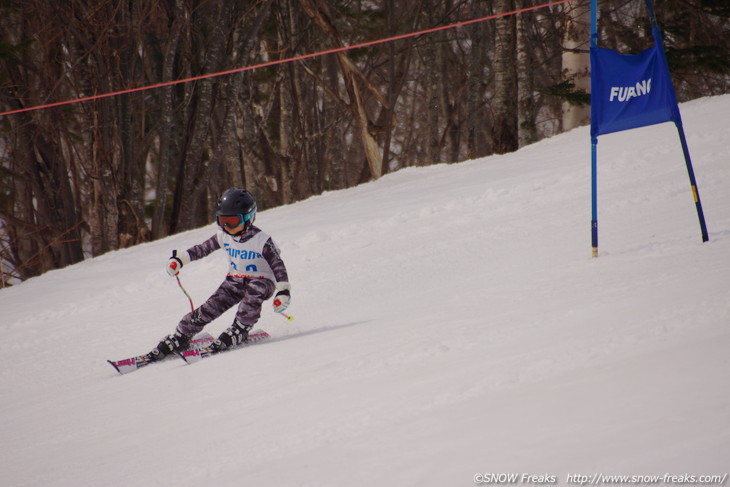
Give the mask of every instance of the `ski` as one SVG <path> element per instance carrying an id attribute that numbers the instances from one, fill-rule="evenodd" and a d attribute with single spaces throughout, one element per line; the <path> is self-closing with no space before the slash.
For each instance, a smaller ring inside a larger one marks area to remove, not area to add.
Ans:
<path id="1" fill-rule="evenodd" d="M 147 354 L 116 361 L 108 360 L 106 361 L 113 366 L 119 374 L 123 375 L 137 370 L 155 362 L 149 359 Z M 194 337 L 191 341 L 187 350 L 195 350 L 206 347 L 212 343 L 214 339 L 211 335 L 206 332 L 202 332 Z M 161 362 L 174 357 L 170 355 L 157 362 Z"/>
<path id="2" fill-rule="evenodd" d="M 209 345 L 196 349 L 190 349 L 182 352 L 178 352 L 178 354 L 187 364 L 191 364 L 220 353 L 231 351 L 247 347 L 247 346 L 267 340 L 271 338 L 267 332 L 257 329 L 250 332 L 245 342 L 235 347 L 221 350 L 211 349 Z"/>

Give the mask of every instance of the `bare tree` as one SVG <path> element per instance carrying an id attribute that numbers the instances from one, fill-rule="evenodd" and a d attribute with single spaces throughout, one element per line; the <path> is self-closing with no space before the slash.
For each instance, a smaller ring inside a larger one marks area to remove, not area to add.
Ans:
<path id="1" fill-rule="evenodd" d="M 349 107 L 353 115 L 360 141 L 364 149 L 370 172 L 371 177 L 375 179 L 379 178 L 383 171 L 381 154 L 375 137 L 370 130 L 372 123 L 366 108 L 359 82 L 364 81 L 376 96 L 380 96 L 363 77 L 356 65 L 351 61 L 345 52 L 338 52 L 336 55 L 349 99 Z M 332 21 L 329 5 L 323 0 L 300 0 L 300 5 L 306 14 L 328 37 L 328 44 L 333 47 L 342 47 L 343 43 L 337 29 Z M 384 99 L 380 101 L 384 104 Z"/>

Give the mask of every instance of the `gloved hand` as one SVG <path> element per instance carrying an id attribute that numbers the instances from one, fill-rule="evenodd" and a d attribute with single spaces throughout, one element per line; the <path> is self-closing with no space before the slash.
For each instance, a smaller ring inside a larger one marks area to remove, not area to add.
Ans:
<path id="1" fill-rule="evenodd" d="M 171 276 L 177 276 L 184 265 L 190 262 L 190 258 L 187 251 L 180 252 L 176 250 L 172 250 L 172 255 L 169 259 L 166 268 L 166 272 Z"/>
<path id="2" fill-rule="evenodd" d="M 287 309 L 289 305 L 291 299 L 289 290 L 284 290 L 277 293 L 272 304 L 275 312 L 277 313 L 281 313 Z"/>

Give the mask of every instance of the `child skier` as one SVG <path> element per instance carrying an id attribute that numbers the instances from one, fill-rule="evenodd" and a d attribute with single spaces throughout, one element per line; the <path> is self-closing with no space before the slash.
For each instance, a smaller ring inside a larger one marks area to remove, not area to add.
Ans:
<path id="1" fill-rule="evenodd" d="M 150 360 L 156 361 L 173 352 L 185 349 L 193 336 L 201 331 L 204 326 L 220 316 L 234 305 L 239 305 L 233 324 L 214 341 L 212 349 L 224 349 L 245 342 L 249 332 L 260 316 L 262 303 L 278 291 L 273 302 L 275 312 L 281 313 L 288 307 L 290 300 L 290 288 L 287 271 L 278 248 L 270 236 L 253 225 L 257 209 L 255 198 L 244 189 L 230 188 L 223 193 L 217 204 L 216 221 L 220 228 L 216 235 L 202 243 L 182 252 L 173 250 L 166 269 L 170 276 L 177 276 L 183 266 L 222 248 L 228 253 L 229 267 L 227 276 L 218 289 L 199 307 L 182 318 L 174 333 L 165 338 L 147 355 Z"/>

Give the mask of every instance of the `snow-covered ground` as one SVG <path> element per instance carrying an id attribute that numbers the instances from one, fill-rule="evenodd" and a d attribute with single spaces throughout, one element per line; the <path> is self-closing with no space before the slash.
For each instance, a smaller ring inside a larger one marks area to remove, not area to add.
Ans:
<path id="1" fill-rule="evenodd" d="M 281 247 L 293 281 L 292 324 L 274 314 L 268 302 L 259 325 L 275 336 L 272 341 L 189 366 L 176 359 L 120 377 L 105 361 L 148 351 L 190 309 L 186 297 L 163 270 L 171 250 L 199 243 L 214 233 L 213 225 L 133 248 L 115 252 L 0 290 L 0 486 L 469 486 L 478 474 L 528 474 L 554 476 L 554 484 L 568 485 L 568 475 L 725 475 L 730 468 L 730 95 L 698 100 L 681 106 L 710 235 L 708 244 L 702 240 L 676 130 L 672 123 L 601 137 L 599 145 L 599 259 L 590 258 L 590 147 L 587 127 L 537 143 L 518 152 L 457 164 L 403 170 L 371 183 L 260 213 L 256 223 L 273 235 Z M 198 305 L 218 286 L 226 270 L 225 256 L 220 252 L 186 267 L 180 278 Z M 215 335 L 231 323 L 230 312 L 207 328 Z"/>

